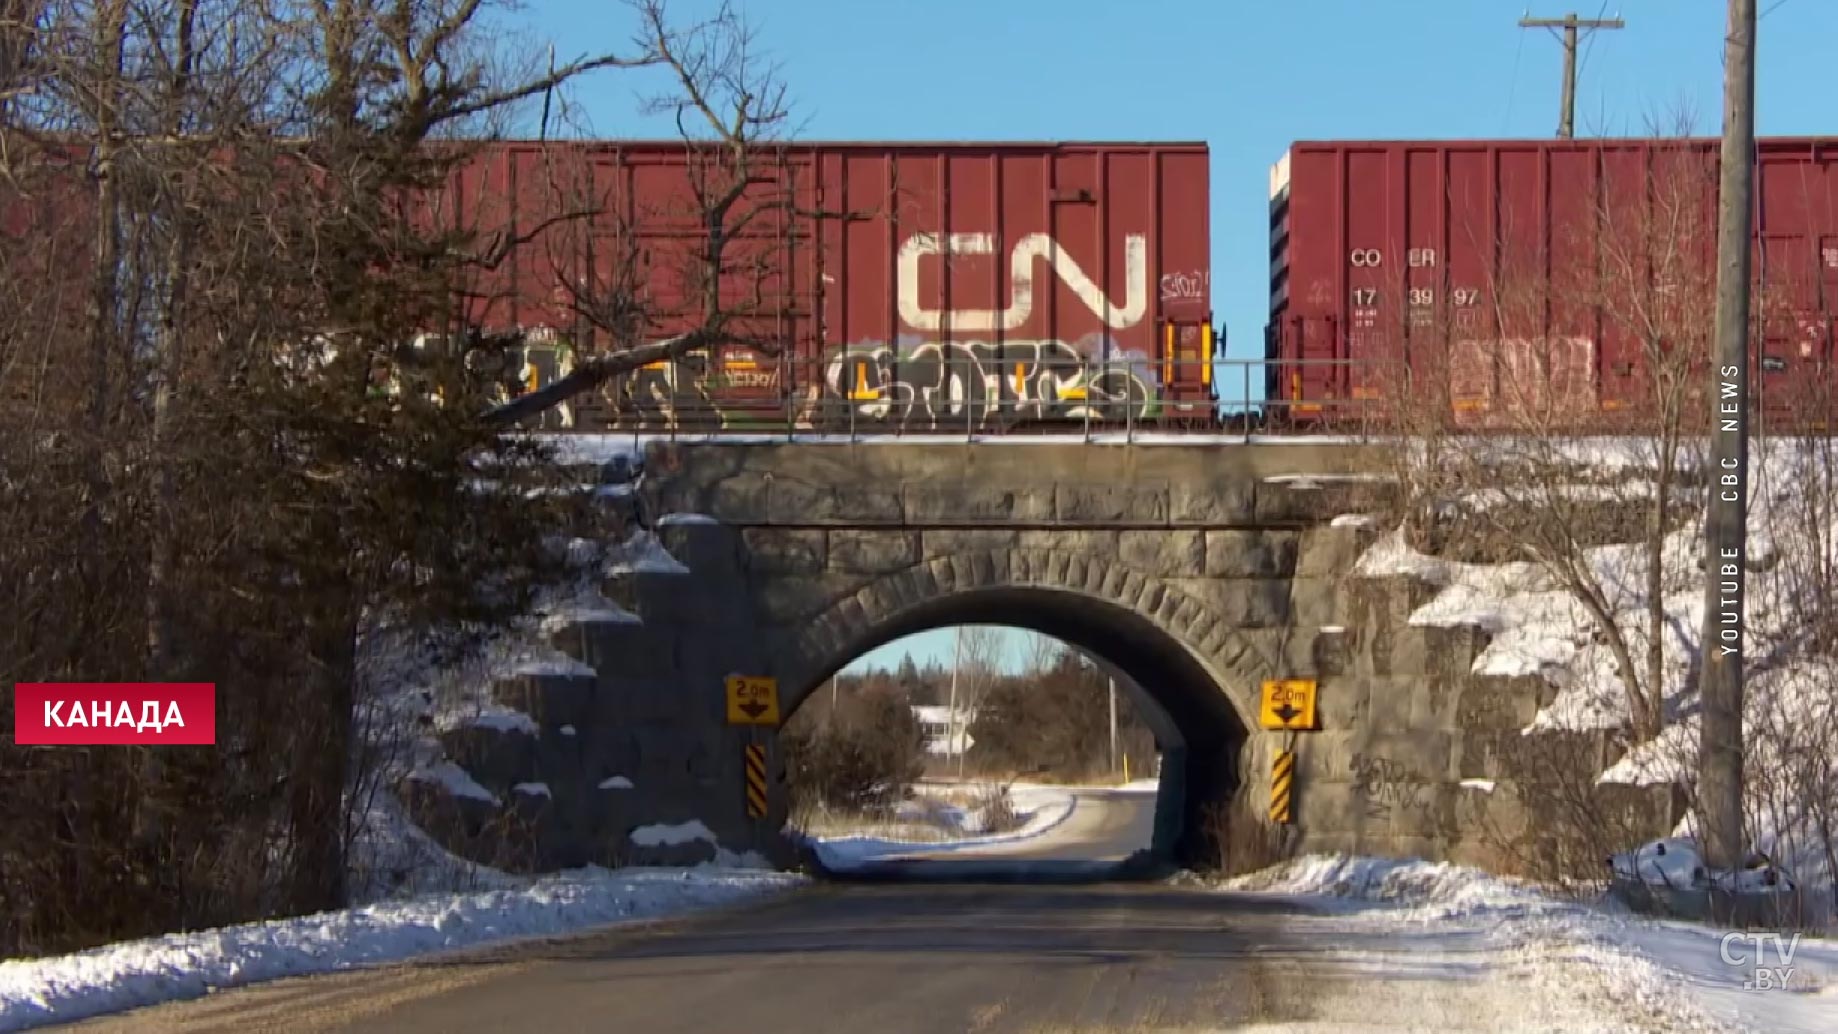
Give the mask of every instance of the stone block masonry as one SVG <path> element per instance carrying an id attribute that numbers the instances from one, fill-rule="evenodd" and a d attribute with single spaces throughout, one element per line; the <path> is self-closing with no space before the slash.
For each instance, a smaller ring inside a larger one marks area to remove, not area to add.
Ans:
<path id="1" fill-rule="evenodd" d="M 505 679 L 493 692 L 498 703 L 529 720 L 449 731 L 445 747 L 483 794 L 432 793 L 422 781 L 411 795 L 450 845 L 475 857 L 505 851 L 497 821 L 541 868 L 613 859 L 664 864 L 711 859 L 718 848 L 788 859 L 782 771 L 774 734 L 724 724 L 721 685 L 728 674 L 776 676 L 787 713 L 834 671 L 880 643 L 929 627 L 961 623 L 1023 624 L 1105 656 L 1153 696 L 1178 737 L 1163 775 L 1182 790 L 1162 848 L 1193 861 L 1209 853 L 1201 835 L 1218 807 L 1264 800 L 1270 755 L 1286 738 L 1255 727 L 1262 680 L 1312 677 L 1319 683 L 1321 730 L 1297 735 L 1296 847 L 1473 858 L 1496 821 L 1536 822 L 1504 803 L 1538 774 L 1519 733 L 1540 703 L 1537 680 L 1486 679 L 1470 674 L 1483 634 L 1409 626 L 1424 590 L 1404 579 L 1356 580 L 1353 566 L 1377 535 L 1368 522 L 1334 522 L 1338 514 L 1383 512 L 1389 497 L 1376 447 L 1339 444 L 1227 445 L 656 443 L 647 448 L 637 493 L 638 515 L 674 563 L 644 565 L 609 576 L 605 593 L 631 613 L 618 620 L 563 622 L 547 639 L 580 670 Z M 773 813 L 761 821 L 745 815 L 743 746 L 767 743 Z M 1614 802 L 1615 808 L 1657 830 L 1671 817 L 1650 800 Z M 1477 780 L 1504 787 L 1485 823 L 1474 805 Z"/>

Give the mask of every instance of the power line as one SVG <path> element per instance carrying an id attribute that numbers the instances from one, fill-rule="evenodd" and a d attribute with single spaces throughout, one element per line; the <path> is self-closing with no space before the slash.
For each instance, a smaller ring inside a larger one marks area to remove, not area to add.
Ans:
<path id="1" fill-rule="evenodd" d="M 1573 12 L 1562 18 L 1551 19 L 1524 17 L 1518 23 L 1521 28 L 1534 28 L 1561 29 L 1565 55 L 1563 89 L 1558 137 L 1563 138 L 1574 137 L 1574 116 L 1577 70 L 1577 44 L 1580 31 L 1603 29 L 1620 29 L 1626 25 L 1621 19 L 1583 19 Z"/>
<path id="2" fill-rule="evenodd" d="M 1508 100 L 1506 108 L 1506 123 L 1507 131 L 1510 132 L 1511 122 L 1516 95 L 1517 78 L 1519 73 L 1524 40 L 1523 32 L 1518 39 L 1518 44 L 1515 49 L 1515 56 L 1512 75 L 1510 82 Z"/>
<path id="3" fill-rule="evenodd" d="M 1593 50 L 1593 46 L 1597 37 L 1592 32 L 1584 46 L 1578 67 L 1578 79 L 1587 71 L 1588 62 Z M 1608 1 L 1604 0 L 1594 21 L 1600 21 L 1606 12 Z"/>

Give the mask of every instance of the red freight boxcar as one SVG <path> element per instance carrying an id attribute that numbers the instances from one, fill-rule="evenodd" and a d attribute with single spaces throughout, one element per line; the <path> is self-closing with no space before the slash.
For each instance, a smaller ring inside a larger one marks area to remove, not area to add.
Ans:
<path id="1" fill-rule="evenodd" d="M 1277 415 L 1305 421 L 1390 405 L 1401 371 L 1445 383 L 1457 418 L 1475 424 L 1506 422 L 1534 407 L 1549 417 L 1556 405 L 1578 418 L 1642 406 L 1642 362 L 1632 310 L 1650 304 L 1691 306 L 1691 319 L 1708 318 L 1714 263 L 1718 140 L 1601 140 L 1296 143 L 1271 172 L 1272 282 L 1267 395 Z M 1759 140 L 1755 214 L 1758 365 L 1754 383 L 1764 402 L 1826 375 L 1833 317 L 1838 316 L 1838 139 Z"/>
<path id="2" fill-rule="evenodd" d="M 725 250 L 719 292 L 748 342 L 628 376 L 579 413 L 583 424 L 716 423 L 960 429 L 994 424 L 1181 413 L 1212 420 L 1208 151 L 1202 143 L 799 143 L 755 160 L 751 183 L 727 222 L 738 230 Z M 706 287 L 701 197 L 720 192 L 725 172 L 680 142 L 497 143 L 459 172 L 431 208 L 478 231 L 531 237 L 472 286 L 471 320 L 483 328 L 549 328 L 548 353 L 526 366 L 526 385 L 566 372 L 573 349 L 603 349 L 620 316 L 641 318 L 643 338 L 662 339 L 695 318 Z M 542 226 L 559 215 L 592 209 L 594 215 Z M 582 318 L 583 306 L 600 306 L 599 318 Z"/>

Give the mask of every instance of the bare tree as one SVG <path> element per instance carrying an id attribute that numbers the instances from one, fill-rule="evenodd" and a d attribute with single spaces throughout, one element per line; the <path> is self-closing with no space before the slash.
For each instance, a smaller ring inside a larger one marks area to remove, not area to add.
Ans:
<path id="1" fill-rule="evenodd" d="M 949 703 L 950 741 L 956 753 L 958 776 L 962 777 L 968 752 L 966 741 L 972 720 L 962 716 L 975 714 L 988 690 L 1000 676 L 997 660 L 1001 644 L 1001 631 L 997 626 L 979 625 L 957 626 Z"/>
<path id="2" fill-rule="evenodd" d="M 1430 551 L 1469 560 L 1524 562 L 1547 589 L 1572 600 L 1588 620 L 1589 637 L 1581 649 L 1606 652 L 1636 741 L 1652 740 L 1666 724 L 1668 693 L 1688 683 L 1685 657 L 1693 632 L 1674 625 L 1667 600 L 1696 577 L 1678 539 L 1691 534 L 1702 508 L 1702 438 L 1710 412 L 1701 392 L 1712 327 L 1714 164 L 1681 140 L 1676 147 L 1660 146 L 1646 164 L 1607 156 L 1568 219 L 1557 219 L 1549 245 L 1476 233 L 1475 245 L 1496 255 L 1481 286 L 1445 285 L 1441 294 L 1463 298 L 1448 314 L 1415 313 L 1409 326 L 1396 328 L 1389 383 L 1407 403 L 1393 417 L 1420 445 L 1400 460 L 1412 538 Z M 1532 214 L 1501 211 L 1501 225 L 1524 224 Z M 1618 436 L 1607 455 L 1593 451 L 1603 435 Z"/>
<path id="3" fill-rule="evenodd" d="M 549 186 L 555 211 L 577 213 L 552 238 L 548 253 L 571 310 L 597 337 L 593 354 L 577 358 L 567 376 L 493 409 L 486 418 L 497 425 L 513 424 L 644 367 L 663 367 L 672 372 L 659 406 L 675 406 L 675 369 L 712 367 L 723 349 L 738 348 L 776 360 L 785 346 L 779 319 L 790 297 L 792 271 L 774 227 L 789 220 L 860 217 L 863 213 L 820 208 L 800 199 L 791 162 L 793 115 L 779 71 L 763 57 L 755 29 L 727 2 L 706 20 L 683 27 L 670 22 L 664 0 L 625 0 L 641 22 L 632 59 L 666 71 L 670 85 L 645 101 L 645 112 L 672 117 L 683 144 L 681 196 L 626 196 L 589 170 L 553 172 Z"/>
<path id="4" fill-rule="evenodd" d="M 1829 432 L 1838 394 L 1832 387 L 1829 333 L 1820 318 L 1801 318 L 1816 309 L 1809 284 L 1799 280 L 1790 284 L 1793 305 L 1766 312 L 1755 328 L 1763 357 L 1758 426 L 1767 430 L 1751 446 L 1750 518 L 1753 529 L 1746 625 L 1748 687 L 1744 710 L 1744 830 L 1753 832 L 1758 850 L 1802 880 L 1807 915 L 1783 917 L 1791 921 L 1826 922 L 1838 898 L 1838 769 L 1830 745 L 1838 735 L 1838 701 L 1831 688 L 1838 657 L 1838 443 Z M 1694 739 L 1682 745 L 1674 764 L 1682 773 L 1694 770 L 1699 743 Z M 1828 877 L 1822 888 L 1805 878 L 1821 870 Z M 1774 362 L 1783 365 L 1780 378 L 1768 375 Z"/>
<path id="5" fill-rule="evenodd" d="M 1059 657 L 1067 648 L 1065 644 L 1056 639 L 1037 632 L 1027 632 L 1029 644 L 1027 658 L 1022 668 L 1032 676 L 1054 669 Z"/>
<path id="6" fill-rule="evenodd" d="M 455 287 L 501 246 L 466 227 L 431 221 L 411 202 L 477 151 L 465 138 L 589 70 L 650 64 L 646 54 L 585 56 L 544 70 L 493 45 L 484 0 L 315 0 L 264 5 L 212 0 L 2 0 L 0 11 L 0 332 L 0 591 L 13 616 L 0 627 L 0 707 L 18 680 L 211 681 L 219 686 L 219 748 L 207 752 L 0 750 L 0 773 L 23 792 L 0 815 L 0 952 L 16 954 L 332 906 L 343 901 L 360 632 L 375 619 L 427 628 L 440 644 L 457 645 L 508 621 L 559 568 L 542 539 L 575 515 L 565 502 L 523 491 L 553 476 L 540 446 L 506 439 L 480 417 L 489 401 L 453 362 L 421 363 L 412 391 L 376 393 L 376 380 L 411 368 L 403 343 L 456 322 Z M 481 463 L 498 470 L 497 489 L 477 484 Z"/>

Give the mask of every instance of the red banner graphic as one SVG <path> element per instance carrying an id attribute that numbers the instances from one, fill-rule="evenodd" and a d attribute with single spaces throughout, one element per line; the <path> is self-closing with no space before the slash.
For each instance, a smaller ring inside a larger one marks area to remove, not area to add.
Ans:
<path id="1" fill-rule="evenodd" d="M 18 683 L 15 690 L 15 744 L 24 746 L 155 745 L 213 745 L 215 741 L 215 685 L 207 683 Z"/>

